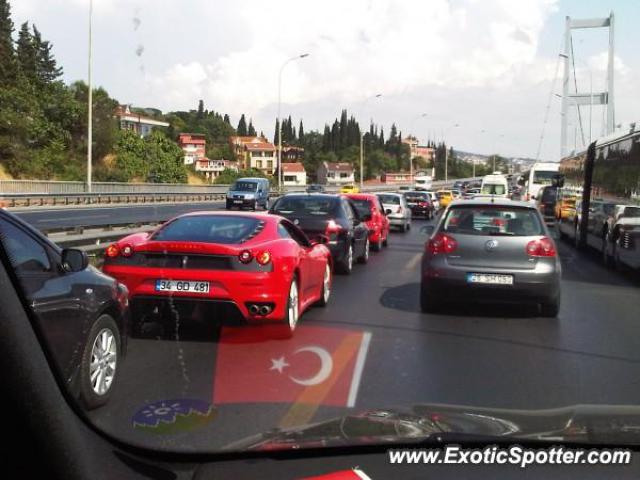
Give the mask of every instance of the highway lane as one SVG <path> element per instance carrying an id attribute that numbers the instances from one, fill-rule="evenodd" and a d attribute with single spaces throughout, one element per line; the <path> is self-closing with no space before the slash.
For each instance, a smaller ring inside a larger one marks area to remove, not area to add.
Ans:
<path id="1" fill-rule="evenodd" d="M 119 384 L 109 404 L 89 414 L 99 426 L 123 439 L 160 448 L 216 449 L 247 436 L 285 425 L 298 425 L 370 409 L 436 403 L 531 409 L 583 404 L 637 404 L 640 397 L 640 339 L 637 313 L 640 309 L 639 281 L 604 269 L 593 255 L 581 253 L 559 242 L 563 268 L 561 315 L 556 319 L 538 318 L 536 308 L 455 304 L 437 316 L 419 312 L 419 261 L 425 239 L 416 221 L 408 234 L 393 233 L 388 249 L 372 256 L 367 266 L 357 266 L 351 276 L 336 276 L 330 306 L 307 311 L 298 330 L 313 328 L 364 333 L 371 336 L 353 408 L 300 402 L 256 403 L 255 398 L 268 389 L 264 379 L 281 380 L 270 362 L 260 360 L 244 402 L 215 404 L 213 419 L 203 427 L 165 434 L 135 427 L 132 420 L 136 412 L 150 403 L 179 398 L 190 398 L 211 402 L 224 386 L 215 382 L 233 363 L 220 364 L 220 331 L 216 328 L 200 329 L 183 317 L 172 333 L 179 332 L 180 339 L 132 339 Z M 286 351 L 295 340 L 263 340 L 273 352 Z M 261 345 L 251 345 L 238 355 L 259 359 Z M 291 368 L 298 357 L 289 354 L 285 358 Z M 325 339 L 318 337 L 316 343 L 321 344 Z"/>
<path id="2" fill-rule="evenodd" d="M 15 214 L 39 229 L 66 228 L 78 226 L 98 226 L 119 223 L 157 222 L 167 220 L 175 216 L 192 211 L 218 209 L 224 208 L 224 202 L 193 202 L 195 203 L 136 204 L 108 207 L 109 206 L 65 207 L 53 209 L 25 209 L 11 210 Z"/>

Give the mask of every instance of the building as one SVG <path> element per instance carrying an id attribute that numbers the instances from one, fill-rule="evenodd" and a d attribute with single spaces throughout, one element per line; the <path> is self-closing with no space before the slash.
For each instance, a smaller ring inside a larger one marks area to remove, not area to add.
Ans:
<path id="1" fill-rule="evenodd" d="M 403 143 L 409 146 L 410 154 L 411 158 L 420 157 L 429 162 L 433 162 L 435 155 L 435 149 L 431 147 L 423 146 L 419 145 L 418 139 L 414 136 L 408 136 L 402 140 Z"/>
<path id="2" fill-rule="evenodd" d="M 304 158 L 304 148 L 295 146 L 282 146 L 282 159 L 283 163 L 286 162 L 301 162 Z"/>
<path id="3" fill-rule="evenodd" d="M 184 165 L 191 165 L 196 164 L 197 161 L 201 159 L 206 159 L 206 139 L 204 134 L 180 133 L 178 139 L 178 144 L 184 153 Z"/>
<path id="4" fill-rule="evenodd" d="M 206 158 L 200 158 L 195 163 L 195 168 L 196 172 L 204 173 L 205 177 L 212 182 L 217 177 L 226 169 L 238 171 L 238 163 L 234 161 L 222 159 L 213 160 Z"/>
<path id="5" fill-rule="evenodd" d="M 147 116 L 132 112 L 129 105 L 119 105 L 114 112 L 115 117 L 118 119 L 120 129 L 125 130 L 130 130 L 134 131 L 142 137 L 148 136 L 154 128 L 162 127 L 163 128 L 169 127 L 169 123 L 157 120 Z"/>
<path id="6" fill-rule="evenodd" d="M 277 161 L 276 148 L 274 144 L 268 142 L 266 138 L 257 136 L 231 136 L 229 140 L 230 145 L 235 155 L 241 169 L 257 169 L 268 175 L 273 175 L 277 167 Z"/>
<path id="7" fill-rule="evenodd" d="M 306 172 L 302 163 L 296 162 L 291 163 L 282 163 L 283 172 L 282 173 L 284 186 L 303 186 L 307 184 L 307 176 Z"/>
<path id="8" fill-rule="evenodd" d="M 381 182 L 385 184 L 405 184 L 412 183 L 413 179 L 409 172 L 384 172 L 381 176 Z"/>
<path id="9" fill-rule="evenodd" d="M 317 171 L 317 180 L 320 184 L 337 186 L 355 183 L 355 178 L 353 166 L 349 163 L 343 162 L 334 163 L 330 162 L 322 162 Z"/>

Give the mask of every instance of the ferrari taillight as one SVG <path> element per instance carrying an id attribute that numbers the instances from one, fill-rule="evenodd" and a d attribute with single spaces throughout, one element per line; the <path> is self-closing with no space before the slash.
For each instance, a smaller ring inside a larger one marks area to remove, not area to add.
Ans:
<path id="1" fill-rule="evenodd" d="M 105 255 L 110 258 L 114 258 L 118 256 L 120 252 L 120 250 L 117 244 L 112 244 L 107 247 L 107 248 L 105 252 Z"/>
<path id="2" fill-rule="evenodd" d="M 272 259 L 270 252 L 266 251 L 260 251 L 255 257 L 257 263 L 264 266 L 271 262 L 271 257 Z"/>
<path id="3" fill-rule="evenodd" d="M 253 254 L 248 250 L 243 250 L 239 255 L 238 257 L 240 262 L 244 264 L 247 264 L 251 262 L 253 258 Z"/>

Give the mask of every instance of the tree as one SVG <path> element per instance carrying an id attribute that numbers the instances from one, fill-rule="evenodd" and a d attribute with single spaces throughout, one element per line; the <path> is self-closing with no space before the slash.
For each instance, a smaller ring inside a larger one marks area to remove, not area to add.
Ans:
<path id="1" fill-rule="evenodd" d="M 248 132 L 247 130 L 249 136 L 256 136 L 257 134 L 256 130 L 255 129 L 252 124 L 252 119 L 250 119 L 248 128 Z"/>
<path id="2" fill-rule="evenodd" d="M 16 52 L 18 64 L 22 74 L 29 80 L 35 82 L 37 78 L 37 51 L 34 44 L 34 39 L 30 32 L 28 22 L 24 22 L 21 27 L 16 45 Z"/>
<path id="3" fill-rule="evenodd" d="M 247 126 L 244 113 L 242 114 L 237 127 L 237 134 L 240 136 L 247 136 L 248 132 L 247 130 Z"/>
<path id="4" fill-rule="evenodd" d="M 301 118 L 299 125 L 298 132 L 299 143 L 304 141 L 304 131 L 303 122 Z"/>
<path id="5" fill-rule="evenodd" d="M 15 54 L 12 35 L 14 30 L 14 26 L 11 17 L 10 6 L 8 0 L 0 0 L 0 85 L 6 86 L 7 81 L 15 80 L 16 74 Z"/>
<path id="6" fill-rule="evenodd" d="M 231 125 L 230 118 L 228 114 L 225 114 L 223 120 L 226 124 Z"/>
<path id="7" fill-rule="evenodd" d="M 204 103 L 202 99 L 200 101 L 199 99 L 197 114 L 197 118 L 200 119 L 204 118 Z"/>
<path id="8" fill-rule="evenodd" d="M 59 79 L 63 72 L 62 68 L 58 66 L 56 61 L 51 51 L 52 47 L 51 43 L 48 41 L 43 41 L 40 33 L 34 25 L 33 28 L 33 40 L 36 53 L 36 79 L 42 84 L 49 84 Z"/>

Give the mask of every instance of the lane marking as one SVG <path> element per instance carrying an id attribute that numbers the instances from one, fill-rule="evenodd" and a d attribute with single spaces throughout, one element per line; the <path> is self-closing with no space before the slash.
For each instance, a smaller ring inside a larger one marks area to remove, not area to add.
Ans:
<path id="1" fill-rule="evenodd" d="M 422 257 L 422 252 L 419 252 L 414 255 L 409 261 L 404 268 L 404 271 L 413 271 L 420 261 Z"/>
<path id="2" fill-rule="evenodd" d="M 288 428 L 309 423 L 317 411 L 321 404 L 330 392 L 348 364 L 358 350 L 363 338 L 361 333 L 350 334 L 344 338 L 332 355 L 334 363 L 334 371 L 329 379 L 321 384 L 310 386 L 304 389 L 280 421 L 279 428 Z"/>
<path id="3" fill-rule="evenodd" d="M 355 406 L 358 391 L 370 342 L 371 336 L 371 332 L 364 332 L 357 358 L 348 398 L 347 407 L 351 408 Z"/>

